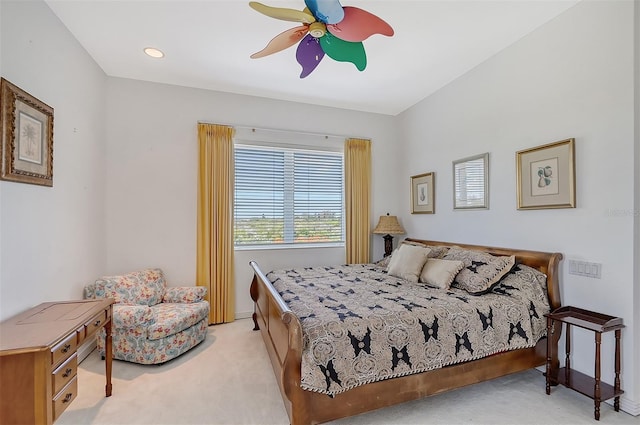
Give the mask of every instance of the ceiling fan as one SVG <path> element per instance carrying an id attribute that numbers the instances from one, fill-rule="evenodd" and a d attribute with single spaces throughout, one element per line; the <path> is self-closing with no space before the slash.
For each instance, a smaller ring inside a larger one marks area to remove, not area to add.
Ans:
<path id="1" fill-rule="evenodd" d="M 302 11 L 288 8 L 271 7 L 257 2 L 249 2 L 250 7 L 267 16 L 281 20 L 301 23 L 301 25 L 283 32 L 272 39 L 264 49 L 251 55 L 253 59 L 264 57 L 288 48 L 299 42 L 295 58 L 302 67 L 300 78 L 305 78 L 318 66 L 325 54 L 335 60 L 353 63 L 359 71 L 363 71 L 366 67 L 367 62 L 366 55 L 362 41 L 375 34 L 394 36 L 394 31 L 391 26 L 379 17 L 359 8 L 347 6 L 343 7 L 338 0 L 304 0 L 306 6 Z"/>

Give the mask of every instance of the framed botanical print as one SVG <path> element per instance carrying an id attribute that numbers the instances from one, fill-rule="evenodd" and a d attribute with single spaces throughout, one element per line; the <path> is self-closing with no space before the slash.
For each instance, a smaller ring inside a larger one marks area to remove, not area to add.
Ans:
<path id="1" fill-rule="evenodd" d="M 44 103 L 3 78 L 0 82 L 0 132 L 2 139 L 0 145 L 0 152 L 1 166 L 0 179 L 4 180 L 48 186 L 53 186 L 53 108 Z"/>
<path id="2" fill-rule="evenodd" d="M 575 197 L 575 140 L 572 138 L 516 152 L 517 184 L 517 206 L 518 210 L 531 209 L 564 208 L 575 208 L 576 204 Z"/>
<path id="3" fill-rule="evenodd" d="M 434 173 L 432 172 L 411 176 L 411 213 L 434 214 L 435 210 L 434 177 Z"/>

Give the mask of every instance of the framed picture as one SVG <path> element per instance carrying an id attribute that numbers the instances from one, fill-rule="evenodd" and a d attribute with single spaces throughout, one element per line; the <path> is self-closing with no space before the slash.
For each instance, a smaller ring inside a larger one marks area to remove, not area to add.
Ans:
<path id="1" fill-rule="evenodd" d="M 453 189 L 454 201 L 453 205 L 454 210 L 489 209 L 489 187 L 488 183 L 489 167 L 489 153 L 485 153 L 453 161 Z"/>
<path id="2" fill-rule="evenodd" d="M 434 178 L 434 172 L 430 172 L 418 175 L 411 176 L 411 213 L 433 214 L 435 213 Z"/>
<path id="3" fill-rule="evenodd" d="M 0 145 L 0 154 L 1 166 L 0 179 L 4 180 L 48 186 L 53 186 L 53 108 L 47 105 L 6 80 L 2 78 L 0 82 L 0 108 L 1 112 L 0 127 L 0 132 L 2 139 Z"/>
<path id="4" fill-rule="evenodd" d="M 573 138 L 516 152 L 517 182 L 517 206 L 518 210 L 529 209 L 562 208 L 575 208 L 575 142 Z"/>

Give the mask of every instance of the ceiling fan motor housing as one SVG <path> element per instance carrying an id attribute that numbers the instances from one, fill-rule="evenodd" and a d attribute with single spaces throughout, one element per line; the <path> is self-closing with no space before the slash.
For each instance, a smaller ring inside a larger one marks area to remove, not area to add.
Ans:
<path id="1" fill-rule="evenodd" d="M 315 38 L 320 38 L 325 35 L 326 31 L 326 26 L 324 23 L 318 22 L 314 22 L 309 25 L 309 34 Z"/>

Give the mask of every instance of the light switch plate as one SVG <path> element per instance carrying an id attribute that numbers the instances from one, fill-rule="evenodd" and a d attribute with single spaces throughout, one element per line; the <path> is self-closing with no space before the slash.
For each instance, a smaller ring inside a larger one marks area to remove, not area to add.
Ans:
<path id="1" fill-rule="evenodd" d="M 579 260 L 575 260 L 569 259 L 569 274 L 587 277 L 601 279 L 601 274 L 602 264 L 600 263 L 588 262 Z"/>

